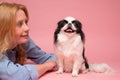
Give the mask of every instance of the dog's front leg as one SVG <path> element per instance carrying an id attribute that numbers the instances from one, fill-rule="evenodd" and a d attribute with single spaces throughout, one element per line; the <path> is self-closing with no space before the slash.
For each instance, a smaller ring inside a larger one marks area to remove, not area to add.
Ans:
<path id="1" fill-rule="evenodd" d="M 81 57 L 78 58 L 78 57 L 79 56 L 75 57 L 73 67 L 72 76 L 74 77 L 78 76 L 79 71 L 82 66 L 83 58 Z"/>
<path id="2" fill-rule="evenodd" d="M 64 59 L 63 55 L 59 54 L 58 56 L 57 54 L 57 61 L 58 71 L 55 73 L 62 74 L 64 70 L 63 59 Z"/>

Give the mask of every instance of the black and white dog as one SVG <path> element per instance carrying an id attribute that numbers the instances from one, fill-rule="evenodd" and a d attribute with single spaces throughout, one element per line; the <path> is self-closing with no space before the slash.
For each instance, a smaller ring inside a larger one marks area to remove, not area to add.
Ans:
<path id="1" fill-rule="evenodd" d="M 58 69 L 57 73 L 70 72 L 72 72 L 72 76 L 78 76 L 79 71 L 80 72 L 84 72 L 83 73 L 88 71 L 103 72 L 107 70 L 108 70 L 109 66 L 105 64 L 99 64 L 101 65 L 93 64 L 88 64 L 87 60 L 84 53 L 85 51 L 84 45 L 85 41 L 85 36 L 82 30 L 82 26 L 81 22 L 72 17 L 66 17 L 65 19 L 61 20 L 58 22 L 58 26 L 55 31 L 54 34 L 54 38 L 55 52 L 57 57 L 57 61 Z"/>
<path id="2" fill-rule="evenodd" d="M 84 49 L 85 36 L 82 30 L 82 25 L 79 21 L 72 17 L 68 17 L 58 22 L 58 26 L 55 32 L 54 33 L 54 38 L 55 50 L 57 58 L 58 70 L 57 74 L 58 73 L 63 73 L 64 71 L 67 72 L 72 72 L 72 76 L 77 76 L 80 70 L 83 71 L 82 69 L 85 68 L 86 70 L 90 67 L 89 66 L 85 57 L 84 53 L 85 47 Z"/>

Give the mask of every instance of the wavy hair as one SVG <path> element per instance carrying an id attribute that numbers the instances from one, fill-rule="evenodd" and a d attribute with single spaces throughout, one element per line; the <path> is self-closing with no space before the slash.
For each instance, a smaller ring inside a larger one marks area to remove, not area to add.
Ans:
<path id="1" fill-rule="evenodd" d="M 2 2 L 1 4 L 0 2 L 0 58 L 1 60 L 4 54 L 5 54 L 7 50 L 12 49 L 12 48 L 16 41 L 15 40 L 15 35 L 16 19 L 16 12 L 21 9 L 22 10 L 23 10 L 27 18 L 28 21 L 29 18 L 27 9 L 24 5 L 15 3 L 6 2 Z M 16 62 L 22 64 L 24 64 L 25 56 L 26 58 L 26 53 L 22 46 L 19 44 L 18 46 L 18 50 L 16 54 L 17 54 L 16 58 Z"/>

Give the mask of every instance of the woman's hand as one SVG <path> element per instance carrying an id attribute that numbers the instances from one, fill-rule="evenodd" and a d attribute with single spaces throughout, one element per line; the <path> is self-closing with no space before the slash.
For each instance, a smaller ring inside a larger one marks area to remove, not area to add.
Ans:
<path id="1" fill-rule="evenodd" d="M 47 60 L 45 64 L 49 71 L 50 70 L 55 70 L 56 66 L 56 62 L 51 60 L 48 60 L 48 62 Z"/>
<path id="2" fill-rule="evenodd" d="M 39 75 L 39 78 L 41 76 L 46 72 L 52 70 L 54 70 L 56 66 L 56 62 L 51 60 L 46 61 L 44 64 L 36 64 L 36 67 L 38 71 Z"/>

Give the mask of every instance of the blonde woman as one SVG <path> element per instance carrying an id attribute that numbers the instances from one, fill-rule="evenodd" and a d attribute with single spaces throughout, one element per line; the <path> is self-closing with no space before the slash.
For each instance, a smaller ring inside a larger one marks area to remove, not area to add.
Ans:
<path id="1" fill-rule="evenodd" d="M 0 80 L 38 80 L 40 76 L 41 76 L 46 72 L 53 69 L 56 65 L 55 62 L 56 58 L 53 54 L 49 54 L 41 50 L 32 40 L 29 36 L 29 28 L 27 24 L 29 19 L 28 12 L 25 6 L 21 4 L 13 3 L 3 2 L 1 3 L 0 4 Z M 28 60 L 30 60 L 36 64 L 26 64 Z"/>

